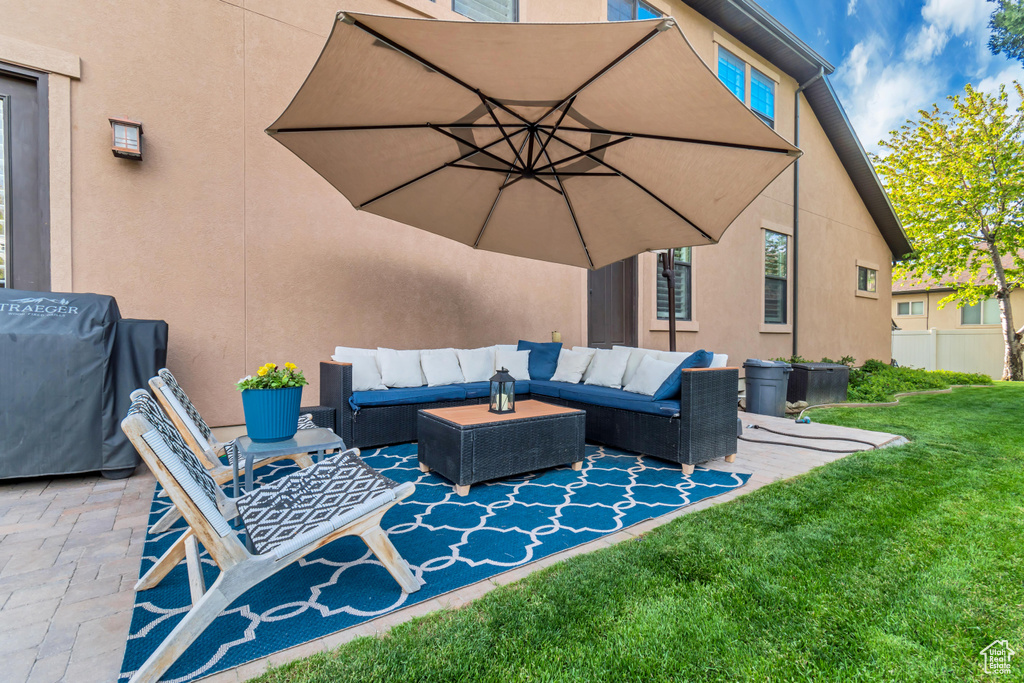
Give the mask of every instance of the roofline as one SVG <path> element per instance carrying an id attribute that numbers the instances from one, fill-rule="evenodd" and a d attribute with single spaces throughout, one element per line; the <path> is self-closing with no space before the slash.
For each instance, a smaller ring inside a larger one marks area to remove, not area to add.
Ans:
<path id="1" fill-rule="evenodd" d="M 926 293 L 944 293 L 957 291 L 956 288 L 946 286 L 944 287 L 923 288 L 906 290 L 892 290 L 892 296 L 907 295 L 916 295 Z"/>
<path id="2" fill-rule="evenodd" d="M 815 115 L 890 250 L 893 260 L 900 260 L 912 250 L 912 245 L 873 166 L 828 78 L 824 77 L 809 85 L 803 92 Z M 686 4 L 732 35 L 742 43 L 801 84 L 810 81 L 821 69 L 826 74 L 833 74 L 836 68 L 752 0 L 681 0 Z"/>

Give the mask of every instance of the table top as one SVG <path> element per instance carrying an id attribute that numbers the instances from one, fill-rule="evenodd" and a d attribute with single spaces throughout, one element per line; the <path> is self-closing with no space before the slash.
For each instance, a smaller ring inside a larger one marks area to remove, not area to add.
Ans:
<path id="1" fill-rule="evenodd" d="M 236 438 L 236 444 L 241 454 L 246 455 L 250 453 L 267 456 L 306 453 L 343 447 L 344 443 L 340 436 L 330 429 L 322 428 L 313 429 L 299 429 L 293 437 L 285 440 L 266 443 L 252 441 L 247 435 Z"/>
<path id="2" fill-rule="evenodd" d="M 490 413 L 488 404 L 480 404 L 421 410 L 419 411 L 463 427 L 506 422 L 512 422 L 523 419 L 581 413 L 585 411 L 572 408 L 550 404 L 535 400 L 525 400 L 515 402 L 515 412 L 503 414 Z"/>

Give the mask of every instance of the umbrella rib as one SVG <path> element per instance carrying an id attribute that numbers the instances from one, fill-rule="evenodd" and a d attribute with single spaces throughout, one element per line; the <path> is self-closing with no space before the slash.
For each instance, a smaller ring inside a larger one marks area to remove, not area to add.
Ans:
<path id="1" fill-rule="evenodd" d="M 450 168 L 455 168 L 471 170 L 509 174 L 517 172 L 515 168 L 496 168 L 459 164 L 455 162 L 449 162 L 444 165 Z"/>
<path id="2" fill-rule="evenodd" d="M 288 133 L 335 132 L 374 130 L 399 130 L 429 128 L 433 125 L 439 125 L 445 128 L 492 128 L 499 127 L 494 124 L 464 123 L 433 124 L 427 123 L 417 123 L 415 124 L 394 124 L 372 125 L 337 126 L 300 127 L 275 129 L 269 128 L 264 131 L 269 134 Z"/>
<path id="3" fill-rule="evenodd" d="M 579 152 L 584 152 L 587 157 L 617 174 L 634 185 L 669 210 L 712 243 L 716 243 L 714 239 L 684 215 L 655 194 L 654 192 L 628 175 L 617 169 L 606 162 L 585 152 L 574 145 L 553 133 L 552 135 L 565 145 Z"/>
<path id="4" fill-rule="evenodd" d="M 554 133 L 558 130 L 565 118 L 568 112 L 572 107 L 575 101 L 575 96 L 568 101 L 547 139 L 543 142 L 538 158 L 540 157 L 540 153 L 543 153 L 546 149 L 551 140 Z"/>
<path id="5" fill-rule="evenodd" d="M 450 164 L 464 160 L 477 154 L 477 150 L 473 150 L 461 156 L 453 162 L 448 162 L 419 176 L 370 199 L 356 207 L 359 210 L 368 205 L 386 197 L 394 193 L 449 167 Z M 498 144 L 501 140 L 496 140 L 485 146 L 488 147 Z"/>
<path id="6" fill-rule="evenodd" d="M 555 106 L 553 107 L 537 120 L 538 123 L 576 97 L 584 90 L 620 63 L 649 42 L 657 35 L 672 25 L 671 20 L 663 20 L 651 31 L 582 84 Z"/>
<path id="7" fill-rule="evenodd" d="M 557 173 L 555 173 L 555 178 L 562 192 L 563 199 L 565 200 L 566 206 L 569 212 L 582 247 L 591 269 L 594 269 L 594 264 L 583 236 L 575 213 L 568 195 Z M 550 164 L 551 158 L 545 150 L 544 155 Z"/>
<path id="8" fill-rule="evenodd" d="M 647 139 L 731 148 L 744 150 L 792 155 L 792 151 L 787 149 L 727 142 L 678 137 L 632 132 L 623 132 L 584 127 L 566 126 L 560 130 L 575 132 L 583 132 L 592 134 L 616 136 L 616 135 L 627 136 L 640 139 Z M 545 130 L 552 128 L 551 134 L 554 135 L 558 128 L 547 125 L 538 125 L 538 128 Z"/>
<path id="9" fill-rule="evenodd" d="M 426 68 L 443 76 L 462 87 L 485 98 L 497 107 L 526 124 L 531 124 L 528 120 L 495 99 L 482 93 L 457 77 L 435 65 L 431 62 L 364 24 L 350 15 L 346 15 L 343 21 L 348 23 L 376 38 L 390 47 L 419 63 Z"/>
<path id="10" fill-rule="evenodd" d="M 474 250 L 477 248 L 487 227 L 504 189 L 510 184 L 508 181 L 512 174 L 511 169 L 507 174 L 505 183 L 500 187 L 493 203 L 473 245 Z M 525 139 L 520 146 L 520 152 L 527 141 Z M 522 179 L 521 174 L 517 180 Z M 531 137 L 529 134 L 527 138 Z"/>
<path id="11" fill-rule="evenodd" d="M 534 170 L 539 173 L 555 166 L 583 157 L 586 153 L 581 152 L 540 167 Z M 592 153 L 605 149 L 629 140 L 631 136 L 627 136 L 622 138 L 590 148 L 587 153 Z"/>
<path id="12" fill-rule="evenodd" d="M 485 150 L 484 148 L 469 142 L 457 136 L 452 133 L 432 124 L 428 124 L 429 128 L 470 147 L 478 152 L 483 154 L 503 164 L 511 164 L 512 168 L 518 172 L 520 169 L 515 166 L 514 162 L 511 162 Z M 501 142 L 500 138 L 494 142 Z"/>
<path id="13" fill-rule="evenodd" d="M 503 138 L 517 159 L 521 167 L 526 167 L 526 165 L 516 149 L 504 127 L 497 118 L 490 104 L 478 89 L 477 93 L 491 118 L 498 127 L 501 133 Z M 524 129 L 521 129 L 514 134 L 520 134 Z"/>

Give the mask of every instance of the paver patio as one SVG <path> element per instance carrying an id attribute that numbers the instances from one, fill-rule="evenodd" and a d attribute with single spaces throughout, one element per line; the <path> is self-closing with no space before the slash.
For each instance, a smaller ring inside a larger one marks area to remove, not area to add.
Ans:
<path id="1" fill-rule="evenodd" d="M 109 682 L 117 679 L 127 636 L 155 481 L 143 464 L 135 477 L 112 482 L 95 476 L 76 476 L 0 483 L 0 653 L 4 660 L 3 680 L 45 683 L 65 680 L 76 683 Z M 269 664 L 289 661 L 361 636 L 382 632 L 398 623 L 443 607 L 459 607 L 492 589 L 573 555 L 588 552 L 640 535 L 676 517 L 729 500 L 777 480 L 790 478 L 839 458 L 842 454 L 741 441 L 735 463 L 707 462 L 712 469 L 754 473 L 745 487 L 688 507 L 419 604 L 204 679 L 213 683 L 243 681 L 264 671 Z M 905 442 L 900 436 L 826 425 L 794 425 L 793 421 L 741 413 L 745 425 L 758 424 L 781 430 L 819 436 L 860 438 L 883 447 Z M 758 440 L 792 441 L 784 437 L 745 429 L 745 435 Z M 818 447 L 838 449 L 854 446 L 846 442 L 816 441 Z"/>

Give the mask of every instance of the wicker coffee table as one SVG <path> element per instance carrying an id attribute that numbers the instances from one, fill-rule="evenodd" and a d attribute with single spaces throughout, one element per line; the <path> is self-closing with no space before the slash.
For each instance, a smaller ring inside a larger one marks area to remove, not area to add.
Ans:
<path id="1" fill-rule="evenodd" d="M 575 470 L 580 470 L 584 459 L 585 415 L 584 411 L 532 400 L 517 402 L 515 413 L 500 415 L 489 412 L 487 404 L 469 405 L 418 411 L 418 457 L 420 469 L 424 472 L 434 471 L 454 483 L 458 495 L 467 496 L 470 485 L 486 481 L 568 464 Z"/>

